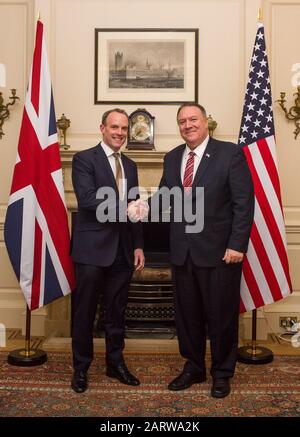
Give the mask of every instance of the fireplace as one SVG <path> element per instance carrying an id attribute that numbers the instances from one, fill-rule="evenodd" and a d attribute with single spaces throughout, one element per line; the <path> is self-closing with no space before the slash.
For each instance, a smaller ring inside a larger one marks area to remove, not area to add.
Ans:
<path id="1" fill-rule="evenodd" d="M 159 222 L 157 223 L 143 223 L 144 245 L 145 259 L 146 257 L 145 268 L 140 272 L 135 272 L 131 282 L 126 312 L 126 338 L 173 338 L 175 334 L 173 290 L 171 278 L 171 272 L 169 260 L 169 223 L 165 222 Z M 105 317 L 105 310 L 102 304 L 102 297 L 100 294 L 99 304 L 95 324 L 95 336 L 103 337 L 103 321 Z"/>

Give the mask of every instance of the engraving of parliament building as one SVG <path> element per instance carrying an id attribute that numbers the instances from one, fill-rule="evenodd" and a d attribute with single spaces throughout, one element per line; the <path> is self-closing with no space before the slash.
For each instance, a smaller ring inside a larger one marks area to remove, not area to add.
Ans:
<path id="1" fill-rule="evenodd" d="M 109 88 L 138 88 L 136 87 L 144 88 L 184 88 L 184 75 L 180 68 L 171 68 L 170 62 L 167 68 L 162 63 L 155 68 L 147 59 L 144 66 L 139 67 L 133 63 L 128 63 L 124 62 L 124 57 L 123 53 L 119 51 L 115 53 L 114 60 L 114 68 L 110 68 L 109 77 Z"/>

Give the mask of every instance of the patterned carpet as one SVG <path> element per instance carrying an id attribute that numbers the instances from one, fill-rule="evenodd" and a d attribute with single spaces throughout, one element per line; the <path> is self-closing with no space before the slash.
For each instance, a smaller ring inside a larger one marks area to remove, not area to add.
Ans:
<path id="1" fill-rule="evenodd" d="M 232 382 L 232 392 L 227 398 L 219 400 L 211 398 L 210 393 L 211 378 L 205 383 L 195 385 L 183 392 L 169 392 L 166 387 L 168 382 L 181 371 L 183 360 L 175 354 L 127 354 L 126 361 L 128 366 L 141 380 L 141 385 L 136 388 L 127 387 L 104 376 L 104 356 L 97 353 L 89 374 L 89 390 L 80 396 L 70 389 L 70 380 L 72 373 L 71 354 L 63 352 L 48 353 L 48 362 L 41 366 L 32 368 L 11 367 L 6 361 L 8 352 L 0 352 L 0 416 L 5 417 L 45 416 L 80 417 L 104 416 L 111 417 L 151 417 L 201 417 L 205 416 L 234 417 L 271 417 L 300 417 L 300 356 L 276 356 L 272 363 L 258 366 L 252 365 L 238 364 L 236 374 Z"/>

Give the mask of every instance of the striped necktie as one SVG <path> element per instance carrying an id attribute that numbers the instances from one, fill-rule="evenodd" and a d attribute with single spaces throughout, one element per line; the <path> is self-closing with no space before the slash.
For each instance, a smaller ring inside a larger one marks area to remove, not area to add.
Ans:
<path id="1" fill-rule="evenodd" d="M 183 186 L 186 193 L 188 193 L 190 190 L 192 186 L 193 179 L 194 161 L 195 153 L 193 152 L 189 152 L 189 157 L 188 157 L 185 169 L 183 181 Z"/>

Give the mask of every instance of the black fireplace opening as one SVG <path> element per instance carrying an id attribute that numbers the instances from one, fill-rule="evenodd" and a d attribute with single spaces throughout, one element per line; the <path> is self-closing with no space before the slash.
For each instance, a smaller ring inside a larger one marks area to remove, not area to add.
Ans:
<path id="1" fill-rule="evenodd" d="M 148 267 L 170 267 L 170 251 L 169 232 L 170 226 L 169 222 L 143 222 L 144 251 L 145 255 L 145 265 Z"/>

